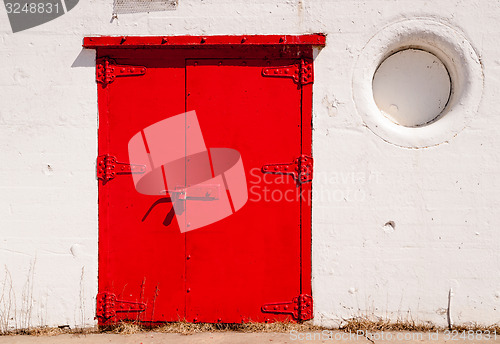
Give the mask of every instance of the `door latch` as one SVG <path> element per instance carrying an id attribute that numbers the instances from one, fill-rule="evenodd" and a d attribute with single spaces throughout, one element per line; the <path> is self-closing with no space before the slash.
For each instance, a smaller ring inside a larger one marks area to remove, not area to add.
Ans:
<path id="1" fill-rule="evenodd" d="M 178 186 L 173 190 L 163 190 L 163 192 L 170 194 L 173 200 L 180 200 L 182 201 L 187 200 L 191 200 L 210 201 L 219 199 L 220 191 L 220 185 L 216 184 L 198 184 L 200 185 L 188 186 L 189 187 Z"/>

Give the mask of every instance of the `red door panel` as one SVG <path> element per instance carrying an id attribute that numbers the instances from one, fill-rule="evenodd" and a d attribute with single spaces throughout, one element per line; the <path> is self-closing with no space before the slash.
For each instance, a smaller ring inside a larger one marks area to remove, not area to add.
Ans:
<path id="1" fill-rule="evenodd" d="M 137 193 L 131 175 L 119 175 L 105 184 L 99 183 L 99 291 L 114 293 L 119 300 L 135 302 L 139 301 L 147 304 L 146 311 L 141 313 L 119 313 L 118 317 L 148 321 L 176 321 L 184 317 L 184 284 L 185 272 L 184 263 L 185 241 L 175 222 L 170 227 L 166 227 L 162 224 L 171 207 L 170 203 L 160 203 L 151 211 L 146 219 L 142 221 L 147 211 L 158 198 Z M 145 75 L 119 78 L 105 87 L 101 84 L 98 85 L 99 109 L 99 154 L 109 154 L 115 156 L 118 162 L 128 162 L 128 142 L 138 131 L 167 117 L 184 112 L 184 60 L 172 58 L 166 63 L 144 57 L 122 58 L 117 57 L 117 64 L 146 66 L 147 70 Z"/>
<path id="2" fill-rule="evenodd" d="M 300 293 L 300 203 L 296 196 L 297 187 L 293 179 L 280 176 L 262 174 L 261 167 L 269 163 L 293 161 L 301 153 L 301 91 L 291 79 L 262 77 L 262 69 L 268 65 L 264 59 L 200 59 L 186 61 L 186 99 L 187 109 L 196 111 L 208 147 L 232 147 L 241 153 L 249 191 L 249 200 L 243 208 L 231 216 L 198 230 L 186 233 L 186 253 L 191 257 L 186 263 L 186 286 L 189 291 L 186 298 L 187 320 L 206 322 L 240 322 L 245 319 L 262 322 L 269 318 L 282 319 L 286 317 L 261 313 L 261 306 L 268 302 L 290 301 Z M 294 61 L 283 59 L 272 61 L 278 65 L 288 65 Z M 292 201 L 287 201 L 285 195 Z"/>
<path id="3" fill-rule="evenodd" d="M 289 314 L 262 312 L 262 306 L 272 303 L 290 302 L 301 294 L 310 294 L 310 204 L 307 193 L 301 196 L 301 190 L 310 191 L 310 184 L 299 184 L 290 176 L 262 173 L 262 167 L 267 164 L 290 163 L 302 154 L 311 155 L 311 84 L 302 85 L 291 78 L 266 76 L 262 69 L 269 67 L 280 67 L 298 63 L 301 50 L 297 48 L 286 50 L 270 47 L 239 49 L 230 48 L 182 49 L 108 49 L 99 51 L 98 58 L 108 58 L 117 65 L 146 68 L 144 75 L 118 76 L 109 84 L 98 83 L 99 119 L 99 154 L 116 157 L 116 162 L 130 164 L 129 141 L 134 137 L 144 137 L 144 150 L 154 163 L 153 151 L 162 146 L 162 136 L 150 140 L 148 127 L 175 116 L 185 116 L 185 126 L 178 145 L 172 139 L 172 132 L 165 132 L 165 151 L 171 145 L 189 150 L 192 120 L 190 111 L 194 111 L 207 151 L 195 164 L 190 157 L 177 161 L 189 186 L 192 175 L 200 174 L 198 170 L 209 166 L 207 178 L 214 177 L 220 169 L 215 161 L 221 149 L 230 149 L 233 155 L 239 153 L 242 175 L 227 173 L 208 189 L 215 188 L 231 207 L 229 216 L 219 216 L 211 211 L 205 215 L 217 219 L 191 231 L 189 219 L 204 217 L 202 208 L 191 202 L 177 203 L 166 196 L 139 193 L 132 174 L 118 174 L 108 182 L 99 181 L 99 292 L 97 313 L 101 326 L 123 320 L 137 320 L 143 322 L 157 322 L 185 320 L 192 322 L 224 322 L 298 320 Z M 165 164 L 160 171 L 165 178 L 175 172 Z M 165 179 L 165 189 L 170 191 L 181 184 L 169 185 Z M 245 188 L 246 192 L 235 192 L 234 185 Z M 306 57 L 310 57 L 311 51 L 306 49 Z"/>

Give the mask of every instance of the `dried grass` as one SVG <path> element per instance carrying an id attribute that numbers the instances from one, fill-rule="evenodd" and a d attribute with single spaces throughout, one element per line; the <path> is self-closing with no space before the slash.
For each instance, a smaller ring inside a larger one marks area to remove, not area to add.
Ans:
<path id="1" fill-rule="evenodd" d="M 134 322 L 120 322 L 120 323 L 116 325 L 117 326 L 111 328 L 109 332 L 117 334 L 122 334 L 127 335 L 139 333 L 145 331 L 145 328 L 139 324 Z"/>
<path id="2" fill-rule="evenodd" d="M 61 327 L 54 327 L 43 326 L 39 327 L 36 327 L 28 329 L 16 330 L 8 331 L 1 334 L 4 335 L 20 335 L 43 336 L 55 336 L 63 334 L 85 335 L 87 334 L 98 333 L 100 332 L 96 327 L 92 328 L 79 328 L 71 329 L 65 326 Z"/>
<path id="3" fill-rule="evenodd" d="M 339 330 L 350 332 L 355 332 L 360 330 L 365 332 L 388 331 L 433 331 L 442 329 L 430 322 L 417 322 L 413 320 L 399 320 L 393 321 L 379 317 L 373 316 L 368 317 L 366 316 L 360 316 L 344 320 L 339 326 Z"/>
<path id="4" fill-rule="evenodd" d="M 29 333 L 28 332 L 29 335 L 38 336 L 54 336 L 66 333 L 68 332 L 68 329 L 64 328 L 43 327 L 37 327 L 28 331 Z"/>
<path id="5" fill-rule="evenodd" d="M 441 331 L 447 330 L 449 328 L 437 326 L 431 322 L 419 322 L 411 319 L 409 320 L 403 320 L 399 319 L 395 321 L 379 317 L 373 316 L 360 316 L 344 320 L 339 326 L 339 330 L 350 332 L 355 332 L 359 330 L 366 332 L 389 331 L 410 331 L 414 332 Z M 455 330 L 459 332 L 466 331 L 487 331 L 500 333 L 500 324 L 486 325 L 482 325 L 471 322 L 453 326 L 450 330 Z"/>
<path id="6" fill-rule="evenodd" d="M 310 322 L 298 323 L 287 322 L 259 323 L 250 322 L 241 324 L 212 323 L 190 323 L 186 321 L 179 321 L 159 325 L 143 324 L 135 322 L 121 322 L 111 327 L 103 328 L 81 328 L 71 329 L 67 327 L 54 328 L 50 327 L 39 327 L 26 330 L 15 330 L 3 333 L 2 335 L 56 336 L 62 334 L 84 335 L 100 333 L 108 333 L 128 335 L 144 332 L 173 333 L 184 335 L 189 335 L 206 332 L 211 332 L 270 333 L 287 333 L 291 331 L 304 332 L 315 332 L 324 330 L 329 328 L 314 325 Z M 341 331 L 350 332 L 365 331 L 363 333 L 383 331 L 406 331 L 423 332 L 441 330 L 446 330 L 429 322 L 404 321 L 400 320 L 394 321 L 374 316 L 360 316 L 343 320 L 337 330 Z M 486 326 L 475 323 L 468 323 L 453 327 L 453 330 L 462 331 L 495 331 L 500 334 L 500 324 Z"/>
<path id="7" fill-rule="evenodd" d="M 28 329 L 6 331 L 0 334 L 0 336 L 15 335 L 45 336 L 55 336 L 63 334 L 82 335 L 92 334 L 97 333 L 101 333 L 97 327 L 85 328 L 79 328 L 71 329 L 65 326 L 61 327 L 54 327 L 42 326 Z"/>
<path id="8" fill-rule="evenodd" d="M 318 331 L 322 330 L 324 328 L 307 323 L 300 324 L 288 322 L 262 323 L 254 323 L 252 322 L 240 324 L 223 324 L 195 323 L 189 323 L 184 321 L 178 322 L 168 323 L 153 329 L 154 332 L 169 333 L 177 333 L 186 335 L 203 332 L 228 332 L 226 331 L 247 333 L 254 332 L 261 332 L 268 333 L 272 332 L 277 333 L 285 333 L 294 330 L 299 332 Z"/>
<path id="9" fill-rule="evenodd" d="M 468 330 L 477 331 L 481 331 L 483 332 L 489 330 L 490 332 L 494 332 L 494 331 L 498 334 L 500 334 L 500 324 L 498 323 L 490 326 L 486 326 L 478 324 L 474 322 L 470 322 L 465 324 L 459 325 L 453 327 L 453 330 L 456 330 L 460 332 L 463 331 L 470 331 Z"/>

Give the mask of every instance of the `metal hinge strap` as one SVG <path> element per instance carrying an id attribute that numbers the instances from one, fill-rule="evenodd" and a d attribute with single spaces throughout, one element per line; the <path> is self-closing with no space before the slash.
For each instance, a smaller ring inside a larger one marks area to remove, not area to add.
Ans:
<path id="1" fill-rule="evenodd" d="M 117 313 L 138 313 L 146 311 L 146 304 L 141 302 L 135 302 L 120 300 L 118 300 L 115 294 L 108 292 L 102 292 L 97 295 L 97 306 L 96 315 L 101 318 L 108 319 L 115 317 Z"/>
<path id="2" fill-rule="evenodd" d="M 314 82 L 313 62 L 306 59 L 301 59 L 300 62 L 296 63 L 292 65 L 277 67 L 269 67 L 263 68 L 262 73 L 263 76 L 272 77 L 281 77 L 292 78 L 295 83 L 302 85 L 308 84 Z"/>
<path id="3" fill-rule="evenodd" d="M 292 175 L 296 182 L 300 184 L 312 181 L 313 175 L 313 158 L 306 155 L 302 155 L 295 159 L 292 163 L 286 164 L 267 164 L 262 167 L 262 172 L 272 174 L 281 174 Z"/>
<path id="4" fill-rule="evenodd" d="M 101 58 L 96 61 L 96 81 L 106 86 L 114 81 L 116 77 L 133 76 L 142 75 L 146 73 L 146 67 L 142 66 L 121 65 L 117 65 L 115 61 L 108 58 Z"/>
<path id="5" fill-rule="evenodd" d="M 104 184 L 112 179 L 117 175 L 130 174 L 141 174 L 145 173 L 146 169 L 145 165 L 130 164 L 126 163 L 117 162 L 115 157 L 108 154 L 104 154 L 97 157 L 97 178 L 103 180 Z"/>
<path id="6" fill-rule="evenodd" d="M 309 320 L 313 318 L 313 300 L 311 296 L 306 294 L 301 294 L 297 297 L 296 297 L 290 302 L 269 303 L 262 306 L 261 311 L 265 313 L 284 314 L 288 314 L 292 315 L 293 319 L 299 321 Z"/>

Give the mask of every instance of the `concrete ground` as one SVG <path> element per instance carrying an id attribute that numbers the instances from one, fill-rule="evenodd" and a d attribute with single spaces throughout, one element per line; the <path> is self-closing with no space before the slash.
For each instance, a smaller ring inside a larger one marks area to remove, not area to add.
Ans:
<path id="1" fill-rule="evenodd" d="M 165 343 L 186 344 L 201 344 L 205 343 L 228 344 L 256 344 L 269 343 L 273 344 L 290 343 L 336 343 L 387 344 L 391 343 L 420 344 L 439 344 L 450 343 L 457 344 L 461 343 L 474 344 L 500 343 L 500 335 L 490 335 L 490 338 L 485 338 L 485 335 L 463 333 L 451 334 L 444 332 L 382 332 L 363 334 L 348 333 L 336 331 L 325 331 L 319 332 L 263 333 L 218 332 L 214 333 L 209 332 L 186 335 L 152 332 L 144 332 L 130 335 L 118 334 L 101 334 L 73 335 L 67 334 L 52 336 L 29 336 L 25 335 L 13 336 L 0 336 L 0 344 L 100 344 L 110 343 L 127 344 L 161 344 Z"/>

